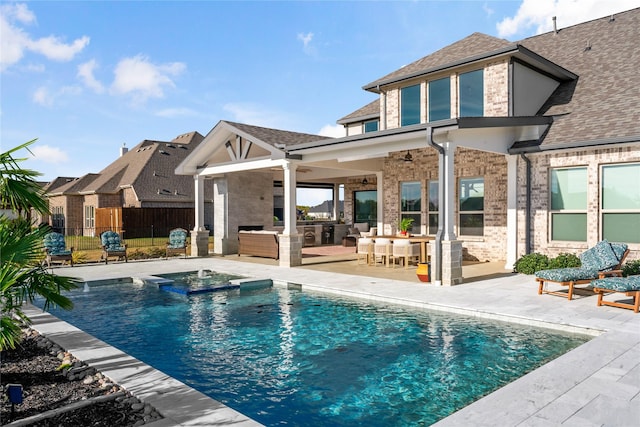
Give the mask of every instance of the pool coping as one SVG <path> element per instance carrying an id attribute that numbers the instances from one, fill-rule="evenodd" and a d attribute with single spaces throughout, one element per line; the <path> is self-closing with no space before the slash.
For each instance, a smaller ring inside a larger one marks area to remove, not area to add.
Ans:
<path id="1" fill-rule="evenodd" d="M 577 298 L 572 301 L 547 295 L 537 296 L 535 281 L 529 276 L 515 275 L 451 287 L 439 287 L 417 283 L 303 269 L 261 265 L 256 275 L 256 265 L 220 258 L 195 258 L 184 260 L 151 262 L 136 266 L 121 264 L 109 265 L 110 269 L 92 268 L 84 273 L 85 281 L 137 275 L 145 268 L 156 274 L 205 268 L 255 279 L 270 277 L 276 284 L 297 284 L 308 290 L 424 308 L 455 312 L 475 316 L 594 335 L 590 341 L 435 423 L 439 426 L 474 425 L 478 426 L 511 425 L 632 425 L 640 416 L 640 316 L 631 311 L 612 307 L 596 307 L 594 298 Z M 216 401 L 203 395 L 196 397 L 205 408 L 198 409 L 194 417 L 187 416 L 190 408 L 159 397 L 165 392 L 169 393 L 156 378 L 160 374 L 167 381 L 177 381 L 161 373 L 155 373 L 142 395 L 132 394 L 155 407 L 165 418 L 162 425 L 211 425 L 212 417 L 208 423 L 200 424 L 200 417 L 220 415 L 228 421 L 242 425 L 261 425 L 246 417 L 236 419 L 237 413 L 226 414 Z M 167 406 L 168 416 L 148 398 Z M 82 342 L 74 342 L 77 351 L 84 351 Z M 68 269 L 59 269 L 56 274 L 70 274 Z M 121 380 L 112 379 L 129 390 Z M 96 339 L 87 335 L 87 343 Z M 54 329 L 60 339 L 64 334 Z M 89 355 L 101 361 L 97 354 Z M 128 376 L 123 374 L 123 381 L 128 381 Z M 139 380 L 131 385 L 138 388 Z M 164 391 L 154 392 L 156 386 Z"/>

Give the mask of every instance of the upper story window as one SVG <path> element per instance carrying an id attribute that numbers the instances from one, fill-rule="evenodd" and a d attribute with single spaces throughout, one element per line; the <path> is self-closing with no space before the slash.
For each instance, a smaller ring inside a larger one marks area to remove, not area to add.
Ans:
<path id="1" fill-rule="evenodd" d="M 601 192 L 602 238 L 615 242 L 640 243 L 640 185 L 640 163 L 602 165 Z"/>
<path id="2" fill-rule="evenodd" d="M 428 120 L 433 121 L 449 119 L 451 118 L 451 108 L 450 85 L 450 78 L 448 77 L 429 82 L 428 89 Z"/>
<path id="3" fill-rule="evenodd" d="M 364 123 L 364 131 L 365 133 L 378 131 L 379 125 L 379 121 L 377 120 L 373 120 L 365 122 Z"/>
<path id="4" fill-rule="evenodd" d="M 459 117 L 482 117 L 484 114 L 484 96 L 483 73 L 483 69 L 460 74 L 459 79 L 459 98 L 460 108 Z"/>
<path id="5" fill-rule="evenodd" d="M 401 88 L 400 113 L 401 126 L 406 126 L 420 123 L 420 84 Z"/>
<path id="6" fill-rule="evenodd" d="M 587 167 L 577 167 L 575 168 L 550 169 L 550 208 L 551 240 L 560 241 L 587 241 Z"/>

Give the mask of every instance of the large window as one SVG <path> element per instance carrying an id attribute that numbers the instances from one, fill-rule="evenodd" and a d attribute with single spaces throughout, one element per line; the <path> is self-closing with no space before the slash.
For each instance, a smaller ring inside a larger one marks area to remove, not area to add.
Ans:
<path id="1" fill-rule="evenodd" d="M 484 178 L 461 178 L 459 182 L 459 234 L 470 236 L 482 236 L 484 224 Z"/>
<path id="2" fill-rule="evenodd" d="M 484 99 L 483 76 L 483 70 L 477 70 L 471 72 L 460 74 L 459 80 L 460 102 L 460 117 L 482 117 L 484 114 Z"/>
<path id="3" fill-rule="evenodd" d="M 414 220 L 412 224 L 412 229 L 420 229 L 421 221 L 421 185 L 419 181 L 413 182 L 401 182 L 400 185 L 400 207 L 401 219 L 406 218 L 411 218 Z"/>
<path id="4" fill-rule="evenodd" d="M 377 226 L 377 190 L 368 190 L 366 191 L 354 191 L 354 222 L 367 222 L 371 226 Z"/>
<path id="5" fill-rule="evenodd" d="M 365 133 L 378 131 L 379 125 L 379 121 L 377 120 L 373 120 L 365 122 L 364 123 L 364 131 Z"/>
<path id="6" fill-rule="evenodd" d="M 401 117 L 401 126 L 405 126 L 420 123 L 420 84 L 401 88 L 401 109 L 400 113 Z"/>
<path id="7" fill-rule="evenodd" d="M 601 193 L 602 237 L 610 241 L 632 243 L 640 243 L 640 163 L 632 163 L 630 164 L 622 164 L 602 166 Z"/>
<path id="8" fill-rule="evenodd" d="M 587 169 L 583 167 L 552 169 L 550 173 L 550 206 L 551 240 L 568 241 L 587 241 Z"/>
<path id="9" fill-rule="evenodd" d="M 430 181 L 428 186 L 429 192 L 428 198 L 429 202 L 428 209 L 428 234 L 432 235 L 436 234 L 438 229 L 439 201 L 439 187 L 437 179 L 436 181 Z"/>
<path id="10" fill-rule="evenodd" d="M 433 121 L 449 119 L 451 118 L 451 107 L 450 84 L 450 78 L 446 78 L 440 79 L 429 82 L 428 89 L 428 121 Z"/>

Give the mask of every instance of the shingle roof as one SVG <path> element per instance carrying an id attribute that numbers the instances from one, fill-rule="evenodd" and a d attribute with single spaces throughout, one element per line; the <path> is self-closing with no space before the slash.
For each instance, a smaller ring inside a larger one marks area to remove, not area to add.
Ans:
<path id="1" fill-rule="evenodd" d="M 538 114 L 554 115 L 554 122 L 542 145 L 561 143 L 569 141 L 593 141 L 634 136 L 640 137 L 640 80 L 637 65 L 640 61 L 640 7 L 614 16 L 612 21 L 609 16 L 559 30 L 557 34 L 552 32 L 525 39 L 519 42 L 524 46 L 577 74 L 577 81 L 563 83 L 550 98 Z"/>
<path id="2" fill-rule="evenodd" d="M 484 34 L 476 32 L 468 36 L 429 55 L 424 57 L 364 86 L 364 90 L 371 90 L 376 91 L 376 86 L 409 77 L 415 74 L 426 72 L 434 68 L 442 67 L 484 53 L 488 53 L 498 49 L 513 45 L 511 42 Z"/>
<path id="3" fill-rule="evenodd" d="M 513 46 L 521 45 L 551 62 L 578 75 L 578 79 L 561 84 L 537 114 L 554 116 L 554 122 L 544 140 L 543 145 L 594 141 L 640 137 L 640 82 L 636 65 L 640 63 L 640 7 L 615 15 L 612 19 L 605 17 L 525 39 L 515 43 L 478 33 L 473 34 L 387 75 L 363 87 L 375 92 L 378 85 L 398 81 L 462 62 L 469 59 Z M 370 104 L 340 119 L 338 123 L 347 122 L 358 118 L 375 103 Z"/>
<path id="4" fill-rule="evenodd" d="M 74 194 L 116 194 L 123 188 L 132 187 L 139 200 L 144 202 L 155 201 L 193 201 L 193 178 L 188 176 L 175 176 L 174 171 L 176 166 L 205 138 L 197 132 L 191 132 L 175 138 L 170 142 L 144 140 L 117 159 L 97 174 L 88 174 L 78 179 L 73 180 L 53 190 L 54 193 Z"/>
<path id="5" fill-rule="evenodd" d="M 330 137 L 282 130 L 261 127 L 228 121 L 227 121 L 224 122 L 244 132 L 253 136 L 270 145 L 283 144 L 287 146 L 292 146 L 302 143 L 327 139 L 331 139 Z"/>
<path id="6" fill-rule="evenodd" d="M 340 124 L 352 122 L 359 119 L 362 120 L 369 118 L 375 117 L 379 117 L 380 113 L 380 102 L 379 98 L 378 98 L 363 107 L 344 117 L 336 122 Z"/>

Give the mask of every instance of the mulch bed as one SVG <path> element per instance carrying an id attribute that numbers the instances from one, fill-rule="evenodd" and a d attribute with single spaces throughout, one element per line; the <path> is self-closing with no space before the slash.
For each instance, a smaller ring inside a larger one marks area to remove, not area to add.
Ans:
<path id="1" fill-rule="evenodd" d="M 32 330 L 25 330 L 25 337 L 15 350 L 6 350 L 1 353 L 0 372 L 0 382 L 2 386 L 2 396 L 0 400 L 0 425 L 5 425 L 52 410 L 62 411 L 62 408 L 78 408 L 45 419 L 22 425 L 39 426 L 83 426 L 110 427 L 114 426 L 129 427 L 144 425 L 162 418 L 153 408 L 142 403 L 106 377 L 64 351 L 49 340 Z M 15 405 L 12 412 L 12 405 L 7 396 L 6 390 L 7 384 L 20 384 L 23 389 L 23 402 Z M 87 403 L 89 399 L 108 401 L 93 403 L 81 408 L 77 407 Z"/>

